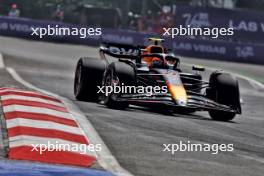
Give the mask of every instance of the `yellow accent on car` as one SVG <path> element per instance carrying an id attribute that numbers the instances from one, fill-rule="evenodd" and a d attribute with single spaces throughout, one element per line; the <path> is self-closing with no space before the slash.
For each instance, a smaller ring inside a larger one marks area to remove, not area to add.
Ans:
<path id="1" fill-rule="evenodd" d="M 184 107 L 187 103 L 187 94 L 185 88 L 181 85 L 176 85 L 178 86 L 172 85 L 168 85 L 168 89 L 171 94 L 171 95 L 173 99 L 178 105 L 183 105 Z"/>
<path id="2" fill-rule="evenodd" d="M 154 42 L 154 45 L 158 45 L 159 43 L 164 42 L 164 39 L 158 38 L 149 38 L 149 41 Z"/>

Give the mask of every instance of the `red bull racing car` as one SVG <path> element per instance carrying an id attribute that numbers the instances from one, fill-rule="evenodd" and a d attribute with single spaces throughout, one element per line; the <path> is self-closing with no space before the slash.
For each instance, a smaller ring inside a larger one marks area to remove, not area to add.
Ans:
<path id="1" fill-rule="evenodd" d="M 232 120 L 236 114 L 241 114 L 240 95 L 238 81 L 231 74 L 217 70 L 211 74 L 208 81 L 202 78 L 201 73 L 205 69 L 201 67 L 193 66 L 192 72 L 183 72 L 180 66 L 180 60 L 171 52 L 161 45 L 163 39 L 150 38 L 151 45 L 144 47 L 120 44 L 106 43 L 100 47 L 99 53 L 102 59 L 89 58 L 85 57 L 79 59 L 76 68 L 74 86 L 74 93 L 77 100 L 86 101 L 100 101 L 110 108 L 123 109 L 127 108 L 130 104 L 135 105 L 152 107 L 156 107 L 170 111 L 182 111 L 187 112 L 204 111 L 208 111 L 211 118 L 215 120 L 224 121 Z M 120 91 L 124 88 L 134 88 L 134 91 Z M 151 92 L 145 90 L 151 87 L 153 88 Z M 118 91 L 112 91 L 119 85 Z"/>

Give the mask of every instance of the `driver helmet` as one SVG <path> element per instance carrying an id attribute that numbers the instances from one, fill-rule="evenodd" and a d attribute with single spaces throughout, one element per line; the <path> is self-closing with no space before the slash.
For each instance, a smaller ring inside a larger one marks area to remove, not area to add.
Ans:
<path id="1" fill-rule="evenodd" d="M 151 68 L 160 68 L 164 66 L 164 64 L 162 60 L 160 58 L 154 57 L 151 62 Z"/>

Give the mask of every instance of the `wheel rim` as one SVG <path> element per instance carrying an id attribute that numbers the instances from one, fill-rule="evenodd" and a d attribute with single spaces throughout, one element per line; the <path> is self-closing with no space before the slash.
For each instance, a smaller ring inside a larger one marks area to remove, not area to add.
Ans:
<path id="1" fill-rule="evenodd" d="M 108 73 L 106 77 L 104 82 L 104 86 L 109 86 L 120 85 L 120 84 L 119 80 L 117 76 L 113 76 L 112 73 Z M 104 98 L 105 96 L 104 101 L 107 102 L 110 98 L 113 99 L 114 99 L 119 95 L 112 93 L 108 96 L 107 97 L 104 93 Z"/>

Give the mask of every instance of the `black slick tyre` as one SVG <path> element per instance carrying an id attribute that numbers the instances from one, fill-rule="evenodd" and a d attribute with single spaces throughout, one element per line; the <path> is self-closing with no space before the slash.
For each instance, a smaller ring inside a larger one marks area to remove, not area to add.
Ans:
<path id="1" fill-rule="evenodd" d="M 93 58 L 80 58 L 77 64 L 75 73 L 74 86 L 74 94 L 77 100 L 84 101 L 89 101 L 93 102 L 98 100 L 98 96 L 97 92 L 98 90 L 97 86 L 100 86 L 102 82 L 103 74 L 106 67 L 106 65 L 102 60 Z"/>

